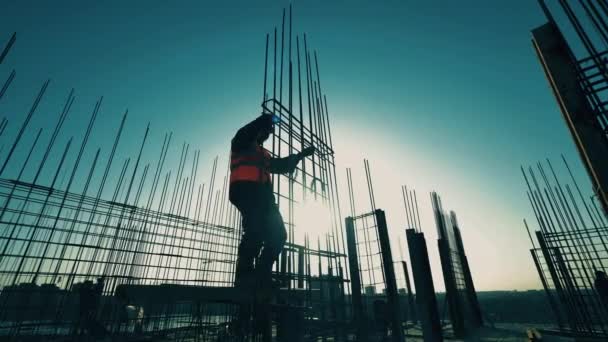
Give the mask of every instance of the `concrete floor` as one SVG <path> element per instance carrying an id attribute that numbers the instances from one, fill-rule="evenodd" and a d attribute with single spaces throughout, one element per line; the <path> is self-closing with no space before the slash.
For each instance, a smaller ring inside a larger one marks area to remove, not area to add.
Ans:
<path id="1" fill-rule="evenodd" d="M 447 341 L 467 341 L 500 342 L 515 342 L 528 341 L 526 330 L 529 328 L 538 328 L 540 327 L 510 324 L 508 325 L 498 325 L 494 327 L 482 327 L 472 336 L 465 339 L 458 339 L 447 337 L 444 339 Z M 413 328 L 408 330 L 408 334 L 406 338 L 407 342 L 423 342 L 422 333 L 419 329 Z M 542 341 L 557 342 L 572 342 L 576 340 L 571 338 L 545 335 L 543 335 Z"/>

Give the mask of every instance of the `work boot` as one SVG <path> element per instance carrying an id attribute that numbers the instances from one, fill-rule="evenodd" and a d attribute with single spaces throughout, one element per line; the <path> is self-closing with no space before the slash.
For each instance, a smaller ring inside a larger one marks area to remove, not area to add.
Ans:
<path id="1" fill-rule="evenodd" d="M 271 314 L 269 305 L 263 304 L 256 304 L 254 309 L 253 318 L 253 331 L 254 335 L 261 335 L 262 341 L 271 341 L 272 333 L 272 325 Z"/>
<path id="2" fill-rule="evenodd" d="M 281 286 L 281 282 L 272 278 L 272 276 L 268 277 L 269 276 L 266 276 L 258 278 L 257 283 L 255 294 L 256 303 L 270 303 L 272 299 L 274 294 L 279 290 Z"/>

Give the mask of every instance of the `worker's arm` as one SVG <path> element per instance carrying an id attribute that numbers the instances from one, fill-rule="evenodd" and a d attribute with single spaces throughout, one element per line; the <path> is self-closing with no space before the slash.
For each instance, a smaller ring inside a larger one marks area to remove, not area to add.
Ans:
<path id="1" fill-rule="evenodd" d="M 251 147 L 255 142 L 257 136 L 259 132 L 265 129 L 269 129 L 272 125 L 272 115 L 262 115 L 257 118 L 251 122 L 239 129 L 236 134 L 232 140 L 231 147 L 232 152 L 240 152 L 246 149 Z"/>
<path id="2" fill-rule="evenodd" d="M 269 172 L 272 173 L 282 174 L 285 173 L 290 173 L 294 172 L 296 168 L 298 163 L 305 157 L 313 154 L 315 150 L 314 147 L 310 147 L 303 150 L 302 152 L 295 154 L 282 158 L 270 158 L 270 167 Z"/>
<path id="3" fill-rule="evenodd" d="M 270 163 L 269 172 L 272 173 L 278 174 L 291 173 L 295 170 L 300 159 L 297 154 L 293 154 L 283 158 L 271 158 Z"/>

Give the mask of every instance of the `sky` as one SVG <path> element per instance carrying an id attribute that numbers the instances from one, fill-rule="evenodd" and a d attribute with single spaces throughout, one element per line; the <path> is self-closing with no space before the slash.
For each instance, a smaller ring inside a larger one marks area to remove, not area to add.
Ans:
<path id="1" fill-rule="evenodd" d="M 528 250 L 530 244 L 521 219 L 533 220 L 519 167 L 549 158 L 558 164 L 561 153 L 568 159 L 585 191 L 590 194 L 589 184 L 573 144 L 532 47 L 530 30 L 547 22 L 535 1 L 309 1 L 293 1 L 294 32 L 306 32 L 310 46 L 317 50 L 323 88 L 327 96 L 343 207 L 346 208 L 346 167 L 353 168 L 359 207 L 366 208 L 363 157 L 370 161 L 377 207 L 386 210 L 396 258 L 401 258 L 397 244 L 405 245 L 405 216 L 400 188 L 404 184 L 416 189 L 437 290 L 443 289 L 429 192 L 438 191 L 446 208 L 457 213 L 477 290 L 527 290 L 541 287 Z M 49 77 L 52 81 L 31 125 L 44 128 L 43 136 L 49 135 L 70 89 L 76 88 L 76 101 L 59 144 L 64 144 L 71 135 L 80 140 L 96 100 L 103 95 L 103 103 L 90 144 L 106 151 L 126 109 L 129 113 L 119 158 L 135 154 L 149 122 L 150 140 L 160 146 L 165 132 L 174 132 L 173 159 L 183 141 L 201 149 L 202 177 L 208 177 L 215 155 L 226 160 L 230 139 L 238 128 L 259 114 L 262 91 L 265 35 L 280 24 L 282 9 L 289 1 L 106 1 L 86 4 L 80 1 L 5 1 L 1 4 L 0 41 L 6 41 L 15 30 L 18 40 L 0 69 L 3 81 L 14 67 L 18 75 L 0 105 L 0 115 L 10 119 L 6 135 L 14 137 L 42 83 Z M 151 147 L 143 155 L 153 162 L 159 150 Z M 17 150 L 23 152 L 33 138 L 31 133 Z"/>

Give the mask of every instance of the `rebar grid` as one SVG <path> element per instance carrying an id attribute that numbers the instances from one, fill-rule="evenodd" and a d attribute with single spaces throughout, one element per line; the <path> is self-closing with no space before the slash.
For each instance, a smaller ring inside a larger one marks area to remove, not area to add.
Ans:
<path id="1" fill-rule="evenodd" d="M 606 64 L 606 60 L 608 41 L 608 26 L 607 22 L 608 12 L 608 4 L 604 0 L 595 2 L 590 0 L 565 0 L 549 6 L 542 1 L 541 6 L 547 17 L 551 21 L 560 29 L 571 49 L 572 60 L 576 62 L 580 76 L 579 81 L 584 90 L 588 100 L 592 106 L 597 123 L 608 137 L 608 119 L 606 106 L 608 99 L 608 82 Z"/>
<path id="2" fill-rule="evenodd" d="M 135 156 L 118 161 L 115 155 L 123 138 L 128 112 L 124 113 L 110 149 L 91 148 L 88 137 L 99 125 L 97 118 L 104 98 L 98 100 L 92 112 L 83 138 L 72 137 L 61 147 L 57 139 L 66 133 L 64 127 L 75 99 L 75 90 L 70 91 L 52 129 L 49 141 L 41 137 L 42 130 L 32 133 L 30 127 L 51 80 L 42 85 L 14 139 L 2 152 L 4 159 L 0 167 L 0 267 L 0 334 L 16 336 L 32 334 L 45 335 L 84 334 L 82 316 L 94 315 L 100 326 L 114 334 L 157 333 L 176 339 L 212 340 L 222 334 L 235 313 L 236 305 L 191 301 L 175 303 L 165 298 L 126 307 L 115 291 L 125 285 L 232 287 L 237 247 L 241 233 L 239 213 L 228 201 L 228 167 L 218 166 L 218 157 L 213 162 L 210 179 L 204 184 L 198 177 L 200 151 L 183 142 L 176 169 L 168 167 L 165 162 L 175 135 L 166 133 L 156 163 L 149 163 L 142 157 L 149 144 L 149 126 L 145 129 Z M 273 183 L 277 202 L 284 216 L 289 239 L 275 271 L 290 289 L 305 289 L 313 310 L 305 312 L 311 322 L 323 318 L 323 323 L 347 320 L 348 270 L 343 267 L 346 259 L 335 168 L 335 160 L 326 95 L 322 92 L 317 52 L 309 50 L 306 36 L 297 36 L 292 48 L 291 6 L 289 12 L 289 37 L 285 39 L 285 10 L 281 30 L 280 59 L 278 64 L 277 29 L 274 33 L 274 67 L 268 67 L 268 35 L 266 39 L 266 59 L 262 110 L 280 116 L 281 122 L 272 138 L 271 154 L 277 158 L 296 153 L 309 146 L 316 146 L 315 154 L 303 160 L 294 175 L 274 175 Z M 327 217 L 328 227 L 309 227 L 301 218 L 300 206 L 308 201 L 319 201 Z M 84 299 L 99 284 L 98 303 L 87 310 Z M 23 144 L 31 144 L 22 166 L 14 164 Z M 17 74 L 13 70 L 0 91 L 0 101 Z M 327 335 L 327 329 L 320 326 L 309 329 L 308 334 Z M 14 34 L 2 53 L 1 64 L 15 42 Z M 273 77 L 272 98 L 267 94 L 267 77 Z M 1 118 L 0 135 L 1 139 L 10 120 Z M 92 149 L 95 157 L 89 165 L 84 165 L 84 158 Z M 43 156 L 36 166 L 31 155 Z M 77 177 L 85 171 L 86 179 Z"/>
<path id="3" fill-rule="evenodd" d="M 538 163 L 535 170 L 531 167 L 521 169 L 528 188 L 527 194 L 539 227 L 534 240 L 526 222 L 524 222 L 533 246 L 531 251 L 539 276 L 547 294 L 559 327 L 581 335 L 608 336 L 608 313 L 596 287 L 596 271 L 605 271 L 608 264 L 608 230 L 606 220 L 593 201 L 586 200 L 582 193 L 563 156 L 564 167 L 568 172 L 574 188 L 560 180 L 552 164 L 547 159 L 546 166 Z"/>

